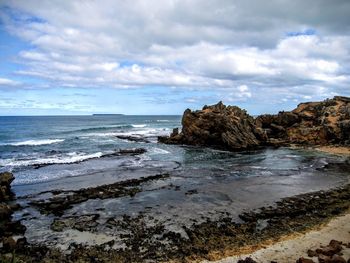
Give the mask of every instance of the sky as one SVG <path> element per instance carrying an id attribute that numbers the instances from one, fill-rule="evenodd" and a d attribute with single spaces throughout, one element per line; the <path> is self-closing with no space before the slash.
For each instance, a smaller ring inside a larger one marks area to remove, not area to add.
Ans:
<path id="1" fill-rule="evenodd" d="M 350 96 L 350 0 L 272 0 L 268 1 L 252 0 L 95 0 L 0 0 L 0 115 L 78 115 L 96 113 L 150 114 L 182 114 L 186 108 L 196 109 L 222 101 L 226 104 L 240 106 L 253 115 L 294 109 L 300 102 L 321 100 L 339 95 Z"/>

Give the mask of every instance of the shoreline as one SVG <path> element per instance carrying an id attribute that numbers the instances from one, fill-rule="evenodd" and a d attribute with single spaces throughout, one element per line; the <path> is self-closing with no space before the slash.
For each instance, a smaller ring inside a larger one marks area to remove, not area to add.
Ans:
<path id="1" fill-rule="evenodd" d="M 122 198 L 126 196 L 133 196 L 144 191 L 143 186 L 152 182 L 156 184 L 170 178 L 170 174 L 164 173 L 151 176 L 76 190 L 55 190 L 40 193 L 35 197 L 36 201 L 28 204 L 44 215 L 52 214 L 56 216 L 50 226 L 51 230 L 62 234 L 70 232 L 86 238 L 90 235 L 99 236 L 103 239 L 100 243 L 93 245 L 75 243 L 69 244 L 63 250 L 41 243 L 21 244 L 22 248 L 16 251 L 16 260 L 39 262 L 47 260 L 54 262 L 74 262 L 79 260 L 83 261 L 92 257 L 103 262 L 109 262 L 110 258 L 118 262 L 211 262 L 206 260 L 217 260 L 221 263 L 235 262 L 246 257 L 250 256 L 258 262 L 269 262 L 278 259 L 277 262 L 295 262 L 300 256 L 284 261 L 283 257 L 287 257 L 296 252 L 286 248 L 296 243 L 310 232 L 320 232 L 329 223 L 344 217 L 350 222 L 350 184 L 324 190 L 314 191 L 283 198 L 269 206 L 265 206 L 239 214 L 240 221 L 236 221 L 229 215 L 214 220 L 210 219 L 202 223 L 197 222 L 190 226 L 183 226 L 185 237 L 176 232 L 165 230 L 163 222 L 159 222 L 153 225 L 147 214 L 141 213 L 132 217 L 124 215 L 121 219 L 110 218 L 102 224 L 98 214 L 74 215 L 69 215 L 64 212 L 74 205 L 95 199 Z M 114 246 L 120 241 L 118 236 L 106 236 L 100 231 L 101 227 L 115 229 L 122 228 L 130 234 L 123 234 L 123 241 L 127 240 L 127 246 L 121 249 Z M 297 250 L 302 251 L 315 247 L 313 243 L 302 242 L 302 247 Z M 5 254 L 1 251 L 0 260 L 11 259 L 9 251 Z M 342 169 L 349 169 L 349 165 L 346 161 L 344 168 L 341 163 L 333 164 Z M 51 198 L 37 199 L 40 195 L 46 196 L 47 193 Z M 177 190 L 172 183 L 168 186 Z M 330 240 L 323 240 L 325 246 Z M 196 194 L 195 190 L 187 195 Z M 339 228 L 337 224 L 330 227 Z"/>
<path id="2" fill-rule="evenodd" d="M 246 253 L 262 246 L 276 243 L 285 237 L 297 236 L 321 225 L 335 217 L 349 211 L 350 205 L 350 184 L 328 190 L 324 190 L 288 197 L 276 202 L 275 206 L 266 206 L 240 214 L 241 223 L 234 221 L 228 215 L 217 220 L 194 224 L 189 227 L 183 227 L 188 238 L 185 238 L 178 233 L 165 230 L 163 224 L 149 225 L 149 219 L 147 215 L 140 214 L 135 217 L 124 216 L 121 220 L 113 219 L 108 220 L 103 226 L 114 227 L 121 227 L 130 234 L 124 235 L 129 245 L 125 248 L 119 249 L 113 248 L 116 240 L 108 240 L 104 243 L 93 246 L 78 244 L 71 244 L 68 249 L 70 253 L 40 244 L 26 244 L 24 249 L 16 251 L 16 256 L 19 260 L 38 262 L 49 260 L 53 262 L 86 260 L 92 256 L 102 262 L 107 262 L 112 259 L 116 262 L 198 262 L 202 260 L 215 260 L 224 258 L 237 252 Z M 98 233 L 99 218 L 95 215 L 77 216 L 68 217 L 63 214 L 51 223 L 51 229 L 63 233 L 67 231 L 78 231 L 82 234 L 87 233 Z M 81 191 L 88 193 L 95 193 L 90 187 Z M 163 180 L 162 176 L 153 179 Z M 58 204 L 56 201 L 51 204 Z M 119 189 L 119 185 L 115 186 Z"/>
<path id="3" fill-rule="evenodd" d="M 296 233 L 281 237 L 277 242 L 262 242 L 259 246 L 249 247 L 245 247 L 238 251 L 227 251 L 227 257 L 212 261 L 202 261 L 202 263 L 207 263 L 211 262 L 220 263 L 233 263 L 248 257 L 258 262 L 275 262 L 282 263 L 295 262 L 301 257 L 314 260 L 318 260 L 316 256 L 308 256 L 308 250 L 315 250 L 320 247 L 326 247 L 331 240 L 341 241 L 344 244 L 348 244 L 350 240 L 350 209 L 342 215 L 332 218 L 328 221 L 309 229 L 304 232 Z M 350 258 L 350 248 L 347 248 L 342 251 L 344 258 Z"/>
<path id="4" fill-rule="evenodd" d="M 338 155 L 341 155 L 350 156 L 350 146 L 347 146 L 330 145 L 326 146 L 318 146 L 313 148 L 314 150 L 327 153 Z"/>

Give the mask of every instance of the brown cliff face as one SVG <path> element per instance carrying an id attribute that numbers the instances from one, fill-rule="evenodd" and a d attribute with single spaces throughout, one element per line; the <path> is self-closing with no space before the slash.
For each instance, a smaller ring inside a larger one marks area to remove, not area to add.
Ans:
<path id="1" fill-rule="evenodd" d="M 268 138 L 267 143 L 273 144 L 284 143 L 315 145 L 342 144 L 350 144 L 350 98 L 342 97 L 335 97 L 332 99 L 326 100 L 322 102 L 311 102 L 299 104 L 297 108 L 290 112 L 281 112 L 276 115 L 262 115 L 256 118 L 256 125 L 266 131 Z"/>
<path id="2" fill-rule="evenodd" d="M 233 150 L 240 150 L 258 147 L 263 137 L 263 132 L 254 123 L 254 118 L 247 114 L 246 111 L 234 106 L 226 106 L 219 102 L 218 104 L 211 106 L 204 106 L 202 110 L 192 112 L 191 110 L 187 109 L 184 113 L 182 120 L 182 131 L 180 134 L 175 130 L 169 138 L 161 136 L 158 141 L 168 143 L 177 143 L 193 145 L 211 146 Z"/>
<path id="3" fill-rule="evenodd" d="M 233 150 L 242 150 L 254 148 L 261 145 L 277 145 L 300 144 L 317 145 L 340 144 L 350 145 L 350 98 L 342 97 L 336 97 L 320 102 L 300 103 L 297 108 L 290 112 L 281 112 L 275 115 L 260 115 L 255 119 L 248 114 L 243 110 L 235 106 L 226 106 L 221 103 L 211 106 L 204 106 L 202 110 L 194 111 L 187 109 L 184 113 L 182 120 L 182 130 L 180 134 L 176 128 L 170 137 L 160 137 L 159 142 L 168 143 L 211 146 Z"/>

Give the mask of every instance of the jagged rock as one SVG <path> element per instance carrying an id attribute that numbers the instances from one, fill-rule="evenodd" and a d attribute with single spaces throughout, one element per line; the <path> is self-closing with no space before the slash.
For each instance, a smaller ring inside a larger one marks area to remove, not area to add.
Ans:
<path id="1" fill-rule="evenodd" d="M 184 112 L 182 120 L 182 130 L 180 134 L 177 129 L 168 137 L 159 137 L 158 141 L 163 143 L 196 145 L 223 148 L 231 150 L 244 150 L 266 145 L 272 145 L 277 146 L 294 144 L 313 145 L 324 145 L 337 144 L 350 145 L 350 98 L 337 96 L 332 99 L 328 99 L 321 102 L 309 102 L 299 104 L 297 108 L 290 112 L 286 112 L 282 111 L 275 115 L 271 115 L 267 114 L 259 116 L 255 119 L 246 113 L 246 111 L 234 106 L 226 106 L 221 102 L 212 106 L 204 106 L 202 110 L 194 111 L 188 109 Z"/>
<path id="2" fill-rule="evenodd" d="M 258 263 L 250 257 L 245 258 L 244 260 L 242 259 L 238 260 L 238 262 L 236 263 Z"/>
<path id="3" fill-rule="evenodd" d="M 274 139 L 284 140 L 285 143 L 321 145 L 332 144 L 349 144 L 350 128 L 350 116 L 349 112 L 350 106 L 350 99 L 345 97 L 336 97 L 320 102 L 311 102 L 299 104 L 297 108 L 290 112 L 281 112 L 276 115 L 263 115 L 256 118 L 256 125 L 267 130 L 269 140 Z"/>
<path id="4" fill-rule="evenodd" d="M 331 240 L 328 246 L 321 248 L 316 250 L 316 253 L 325 255 L 330 257 L 339 252 L 342 250 L 341 242 L 335 240 Z"/>
<path id="5" fill-rule="evenodd" d="M 12 173 L 8 172 L 2 172 L 4 173 L 0 173 L 0 185 L 10 186 L 10 185 L 14 179 L 14 177 Z"/>
<path id="6" fill-rule="evenodd" d="M 170 136 L 173 137 L 178 135 L 179 133 L 179 128 L 174 128 Z"/>
<path id="7" fill-rule="evenodd" d="M 125 140 L 136 142 L 150 143 L 150 141 L 142 137 L 136 136 L 120 135 L 115 136 L 120 139 Z"/>
<path id="8" fill-rule="evenodd" d="M 5 172 L 0 174 L 0 244 L 2 241 L 2 250 L 6 252 L 10 252 L 15 249 L 17 250 L 23 248 L 26 242 L 25 238 L 21 238 L 16 241 L 13 236 L 23 235 L 26 229 L 25 225 L 22 225 L 20 221 L 15 221 L 11 218 L 14 211 L 19 209 L 20 205 L 16 204 L 13 202 L 10 205 L 9 201 L 13 201 L 15 195 L 11 192 L 11 184 L 14 179 L 13 173 Z"/>
<path id="9" fill-rule="evenodd" d="M 4 173 L 0 173 L 0 201 L 8 201 L 12 199 L 14 195 L 11 191 L 11 184 L 14 179 L 14 177 L 12 173 L 8 172 L 2 172 Z"/>
<path id="10" fill-rule="evenodd" d="M 189 108 L 185 111 L 182 120 L 182 132 L 179 134 L 177 130 L 174 130 L 170 137 L 160 137 L 158 141 L 165 143 L 173 143 L 195 145 L 205 145 L 224 148 L 232 150 L 242 150 L 256 147 L 260 145 L 260 142 L 264 135 L 262 130 L 257 128 L 254 123 L 254 118 L 247 114 L 246 111 L 234 106 L 225 106 L 221 101 L 217 104 L 212 106 L 206 106 L 201 110 L 192 112 Z"/>
<path id="11" fill-rule="evenodd" d="M 136 148 L 134 149 L 123 149 L 119 150 L 118 154 L 123 155 L 137 155 L 142 154 L 146 152 L 147 152 L 147 150 L 143 148 Z"/>
<path id="12" fill-rule="evenodd" d="M 10 217 L 12 213 L 12 210 L 10 206 L 4 203 L 0 203 L 0 220 L 11 218 Z"/>

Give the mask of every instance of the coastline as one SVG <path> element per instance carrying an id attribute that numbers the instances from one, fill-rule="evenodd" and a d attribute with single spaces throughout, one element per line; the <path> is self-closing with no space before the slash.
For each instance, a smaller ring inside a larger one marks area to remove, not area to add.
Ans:
<path id="1" fill-rule="evenodd" d="M 238 251 L 226 251 L 229 256 L 230 252 L 232 256 L 225 257 L 225 258 L 213 261 L 202 261 L 202 263 L 214 262 L 219 263 L 233 263 L 246 258 L 249 257 L 258 262 L 275 262 L 282 263 L 295 262 L 302 257 L 314 260 L 317 260 L 317 257 L 308 257 L 307 254 L 308 250 L 315 250 L 322 246 L 327 246 L 331 240 L 335 240 L 343 242 L 344 244 L 348 244 L 350 240 L 350 211 L 348 210 L 342 215 L 331 219 L 327 222 L 309 229 L 302 233 L 294 233 L 280 238 L 280 240 L 276 242 L 262 242 L 259 246 L 249 247 L 245 247 Z M 344 258 L 350 258 L 350 248 L 346 248 L 342 251 Z"/>
<path id="2" fill-rule="evenodd" d="M 308 233 L 316 233 L 316 240 L 326 245 L 330 237 L 325 232 L 338 236 L 334 230 L 344 232 L 344 222 L 349 221 L 350 197 L 349 171 L 350 167 L 348 156 L 350 152 L 347 127 L 346 112 L 340 111 L 338 130 L 329 113 L 347 107 L 350 100 L 335 96 L 333 100 L 312 104 L 301 104 L 292 112 L 281 112 L 277 115 L 263 115 L 255 119 L 236 106 L 226 106 L 221 103 L 193 112 L 186 110 L 183 117 L 181 133 L 176 127 L 170 137 L 158 136 L 158 142 L 181 145 L 161 151 L 176 156 L 170 163 L 167 156 L 151 158 L 159 147 L 146 137 L 143 129 L 138 136 L 129 135 L 134 129 L 144 128 L 149 124 L 127 124 L 128 133 L 111 135 L 120 145 L 142 143 L 143 147 L 130 150 L 114 150 L 95 159 L 76 162 L 76 169 L 83 171 L 99 168 L 98 173 L 91 173 L 92 177 L 105 176 L 114 180 L 104 183 L 77 177 L 83 183 L 73 187 L 67 184 L 72 179 L 64 179 L 61 186 L 47 184 L 48 189 L 11 199 L 17 206 L 12 208 L 9 203 L 2 204 L 6 213 L 6 234 L 0 244 L 0 260 L 14 261 L 12 253 L 16 250 L 16 261 L 21 262 L 111 262 L 200 262 L 204 260 L 216 260 L 237 254 L 239 258 L 232 258 L 231 262 L 250 255 L 260 262 L 270 261 L 289 262 L 298 260 L 290 256 L 313 247 L 317 244 L 307 241 Z M 44 163 L 33 168 L 33 175 L 60 171 L 62 166 Z M 88 133 L 97 129 L 100 133 L 100 127 L 87 129 Z M 97 140 L 93 145 L 99 147 L 103 141 Z M 320 108 L 324 116 L 324 121 L 319 119 Z M 109 128 L 102 126 L 103 137 Z M 70 164 L 60 164 L 70 171 Z M 78 141 L 80 137 L 74 137 L 73 142 Z M 17 241 L 17 233 L 23 237 Z M 328 222 L 337 222 L 327 227 Z M 319 151 L 329 153 L 320 155 Z M 145 160 L 144 166 L 139 164 Z M 187 148 L 183 144 L 192 146 Z"/>
<path id="3" fill-rule="evenodd" d="M 337 240 L 342 242 L 345 244 L 350 244 L 350 209 L 341 215 L 329 218 L 328 220 L 318 225 L 312 227 L 302 232 L 295 232 L 285 236 L 280 237 L 278 240 L 267 240 L 258 245 L 244 247 L 239 249 L 229 249 L 224 252 L 225 256 L 215 259 L 215 255 L 213 255 L 213 259 L 201 261 L 203 263 L 215 262 L 216 263 L 234 263 L 247 258 L 251 258 L 257 262 L 275 262 L 282 263 L 295 262 L 300 258 L 304 258 L 314 260 L 317 262 L 317 257 L 308 257 L 307 254 L 308 250 L 314 250 L 318 248 L 327 246 L 330 240 Z M 350 147 L 337 145 L 329 145 L 325 146 L 306 147 L 308 149 L 335 155 L 343 156 L 347 157 L 350 156 Z M 344 258 L 350 258 L 350 248 L 346 248 L 342 253 Z M 306 148 L 300 146 L 292 145 L 291 149 Z"/>
<path id="4" fill-rule="evenodd" d="M 333 154 L 339 155 L 350 156 L 350 147 L 348 146 L 320 146 L 312 148 L 317 151 Z"/>
<path id="5" fill-rule="evenodd" d="M 302 232 L 295 232 L 285 236 L 280 237 L 278 240 L 267 240 L 258 245 L 244 247 L 239 249 L 228 249 L 225 253 L 224 257 L 220 256 L 217 260 L 213 254 L 213 259 L 201 261 L 203 263 L 215 262 L 218 263 L 234 263 L 247 258 L 251 258 L 257 262 L 275 262 L 282 263 L 295 262 L 300 258 L 304 258 L 314 260 L 317 262 L 317 257 L 308 257 L 307 254 L 308 250 L 314 250 L 323 246 L 327 246 L 330 240 L 337 240 L 342 242 L 345 244 L 350 244 L 350 209 L 341 215 L 329 218 L 328 220 L 318 225 L 313 226 Z M 350 156 L 350 146 L 330 145 L 324 146 L 306 147 L 308 149 L 334 155 L 337 155 L 346 157 Z M 344 254 L 344 258 L 350 258 L 350 247 L 341 252 Z M 294 145 L 289 148 L 296 149 L 300 148 L 305 149 L 305 147 Z"/>
<path id="6" fill-rule="evenodd" d="M 281 199 L 272 206 L 264 206 L 257 209 L 245 212 L 239 215 L 241 222 L 237 223 L 228 215 L 216 220 L 210 220 L 200 223 L 195 223 L 189 227 L 184 227 L 187 239 L 179 234 L 165 229 L 163 224 L 159 222 L 153 226 L 150 219 L 147 215 L 140 214 L 135 217 L 124 216 L 121 220 L 111 219 L 100 226 L 113 227 L 121 226 L 125 231 L 130 231 L 130 235 L 123 235 L 127 240 L 128 247 L 120 249 L 113 248 L 117 240 L 105 240 L 106 242 L 92 246 L 72 243 L 69 247 L 69 253 L 41 244 L 21 244 L 21 249 L 16 250 L 16 260 L 39 262 L 68 262 L 85 261 L 92 257 L 101 262 L 109 262 L 112 258 L 116 262 L 199 262 L 203 260 L 217 260 L 239 253 L 244 255 L 264 246 L 269 246 L 271 250 L 275 249 L 279 241 L 302 235 L 296 233 L 304 233 L 323 225 L 333 219 L 349 212 L 350 204 L 350 184 L 340 187 L 297 195 Z M 90 232 L 98 234 L 98 216 L 94 215 L 76 216 L 69 216 L 62 214 L 50 225 L 53 230 L 60 233 L 75 232 L 83 236 Z M 98 186 L 96 189 L 88 188 L 79 191 L 83 197 L 93 194 L 101 190 Z M 61 204 L 61 201 L 52 200 L 46 205 Z M 122 191 L 121 184 L 113 185 L 118 191 Z M 161 176 L 153 179 L 163 181 L 165 177 Z M 11 258 L 11 254 L 2 254 L 7 259 Z M 109 185 L 104 185 L 106 189 L 112 190 Z M 56 195 L 61 193 L 54 192 L 51 194 Z M 135 185 L 140 183 L 132 180 Z M 126 186 L 130 182 L 125 182 Z"/>

